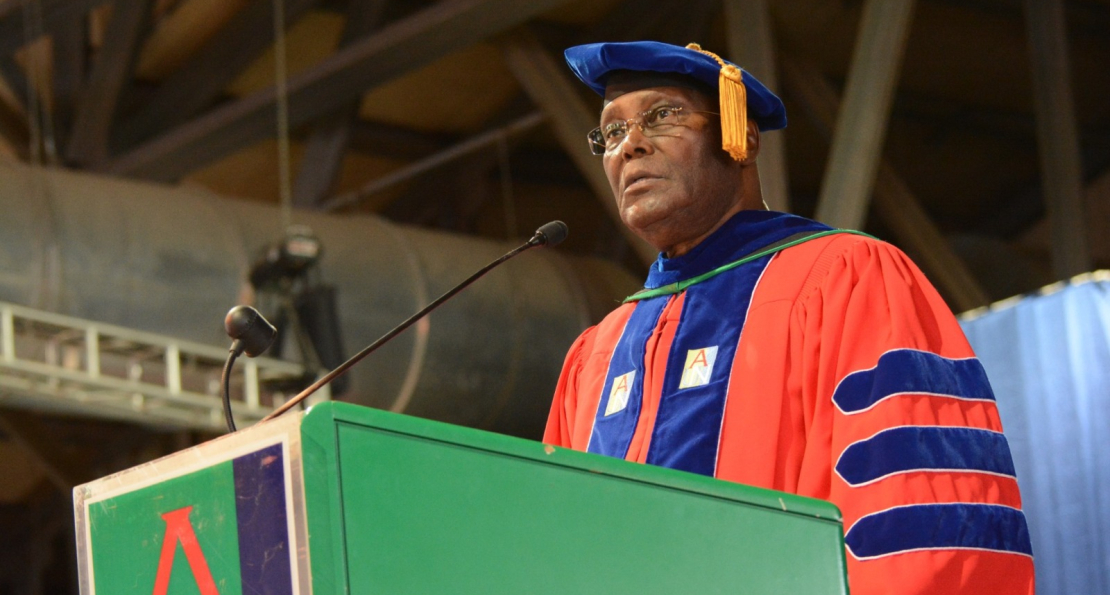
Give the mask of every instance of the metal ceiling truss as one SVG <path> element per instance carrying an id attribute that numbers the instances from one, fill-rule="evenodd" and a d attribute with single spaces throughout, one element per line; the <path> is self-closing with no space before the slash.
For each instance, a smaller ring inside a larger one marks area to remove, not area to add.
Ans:
<path id="1" fill-rule="evenodd" d="M 224 428 L 220 379 L 227 352 L 219 348 L 140 331 L 37 310 L 0 301 L 0 403 L 47 412 L 85 415 L 152 425 L 214 431 Z M 256 423 L 304 386 L 305 370 L 301 365 L 268 358 L 243 360 L 232 373 L 232 409 L 241 426 Z"/>

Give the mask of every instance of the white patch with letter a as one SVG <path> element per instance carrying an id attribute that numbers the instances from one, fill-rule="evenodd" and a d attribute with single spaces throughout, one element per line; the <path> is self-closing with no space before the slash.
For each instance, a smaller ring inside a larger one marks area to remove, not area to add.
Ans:
<path id="1" fill-rule="evenodd" d="M 679 389 L 691 388 L 708 384 L 711 378 L 719 346 L 712 346 L 703 348 L 689 350 L 680 383 Z"/>
<path id="2" fill-rule="evenodd" d="M 621 411 L 626 408 L 636 372 L 632 371 L 614 379 L 604 415 L 608 416 Z"/>

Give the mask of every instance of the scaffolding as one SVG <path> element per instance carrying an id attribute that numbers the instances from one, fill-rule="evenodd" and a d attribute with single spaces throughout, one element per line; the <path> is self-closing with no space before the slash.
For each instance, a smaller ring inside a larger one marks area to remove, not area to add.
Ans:
<path id="1" fill-rule="evenodd" d="M 166 427 L 217 431 L 224 428 L 220 379 L 228 352 L 217 347 L 0 302 L 0 404 L 54 413 L 90 416 Z M 240 428 L 257 422 L 310 382 L 302 365 L 269 358 L 239 359 L 231 379 L 232 409 Z M 316 399 L 328 398 L 326 387 Z"/>

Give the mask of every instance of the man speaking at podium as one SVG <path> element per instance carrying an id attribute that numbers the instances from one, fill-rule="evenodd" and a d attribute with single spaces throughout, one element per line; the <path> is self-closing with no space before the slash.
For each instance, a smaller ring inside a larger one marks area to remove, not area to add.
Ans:
<path id="1" fill-rule="evenodd" d="M 550 444 L 713 476 L 721 479 L 833 501 L 843 513 L 852 595 L 895 594 L 1032 593 L 1032 553 L 1011 457 L 987 378 L 949 309 L 918 268 L 895 247 L 855 232 L 834 230 L 811 220 L 765 210 L 756 166 L 761 134 L 787 125 L 783 103 L 749 74 L 692 44 L 686 48 L 653 42 L 589 44 L 566 50 L 567 63 L 579 78 L 604 98 L 599 127 L 587 136 L 607 175 L 624 224 L 661 252 L 648 275 L 645 288 L 576 340 L 566 357 L 543 440 Z"/>

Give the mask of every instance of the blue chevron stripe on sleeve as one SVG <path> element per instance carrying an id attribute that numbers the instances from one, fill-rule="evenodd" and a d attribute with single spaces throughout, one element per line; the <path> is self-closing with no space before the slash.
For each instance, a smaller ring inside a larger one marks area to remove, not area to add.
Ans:
<path id="1" fill-rule="evenodd" d="M 893 508 L 861 517 L 846 533 L 845 542 L 850 553 L 857 559 L 869 559 L 906 552 L 937 549 L 975 549 L 1028 555 L 1033 556 L 1025 515 L 1020 510 L 1002 505 L 957 503 L 914 505 Z"/>
<path id="2" fill-rule="evenodd" d="M 833 395 L 833 401 L 843 413 L 852 414 L 864 411 L 887 398 L 902 394 L 927 394 L 974 400 L 995 400 L 985 370 L 977 358 L 951 359 L 928 352 L 911 349 L 897 349 L 883 354 L 874 368 L 851 373 L 840 382 Z"/>
<path id="3" fill-rule="evenodd" d="M 835 471 L 845 482 L 854 487 L 870 483 L 894 474 L 917 471 L 965 471 L 1014 476 L 1015 472 L 1008 444 L 1003 434 L 994 431 L 961 427 L 915 426 L 902 426 L 884 430 L 871 437 L 854 443 L 845 448 L 835 466 Z"/>

